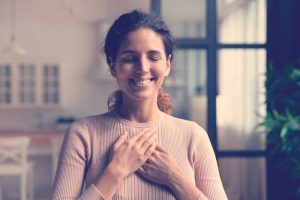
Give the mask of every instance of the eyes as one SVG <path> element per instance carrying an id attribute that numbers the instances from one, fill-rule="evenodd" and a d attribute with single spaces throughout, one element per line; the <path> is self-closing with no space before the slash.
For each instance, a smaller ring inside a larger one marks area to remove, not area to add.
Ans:
<path id="1" fill-rule="evenodd" d="M 132 52 L 128 53 L 124 53 L 121 57 L 121 61 L 124 63 L 138 63 L 140 58 L 140 55 L 139 55 L 135 53 Z M 147 54 L 147 59 L 151 62 L 156 62 L 161 60 L 162 58 L 161 54 L 158 52 L 150 52 L 148 53 Z"/>

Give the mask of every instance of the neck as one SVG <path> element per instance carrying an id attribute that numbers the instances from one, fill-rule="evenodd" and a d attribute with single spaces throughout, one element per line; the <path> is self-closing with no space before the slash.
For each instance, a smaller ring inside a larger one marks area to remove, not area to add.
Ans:
<path id="1" fill-rule="evenodd" d="M 126 99 L 123 99 L 121 107 L 118 110 L 119 114 L 126 119 L 132 121 L 141 123 L 145 122 L 149 122 L 153 121 L 158 117 L 161 112 L 158 107 L 156 99 L 152 101 L 148 100 L 139 102 L 126 101 Z"/>

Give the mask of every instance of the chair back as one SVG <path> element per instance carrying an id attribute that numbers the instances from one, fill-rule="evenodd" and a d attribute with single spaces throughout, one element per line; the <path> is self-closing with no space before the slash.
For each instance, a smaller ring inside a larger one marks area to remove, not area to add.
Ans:
<path id="1" fill-rule="evenodd" d="M 29 143 L 30 141 L 28 137 L 2 137 L 1 135 L 0 140 L 0 167 L 2 163 L 3 164 L 15 164 L 24 165 L 28 162 L 27 157 L 28 151 L 27 153 Z"/>

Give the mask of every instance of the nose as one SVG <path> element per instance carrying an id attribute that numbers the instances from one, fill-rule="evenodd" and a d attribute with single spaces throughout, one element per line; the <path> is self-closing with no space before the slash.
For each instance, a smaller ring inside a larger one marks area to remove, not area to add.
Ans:
<path id="1" fill-rule="evenodd" d="M 145 58 L 141 56 L 138 60 L 138 62 L 136 64 L 135 68 L 135 72 L 138 74 L 145 74 L 149 72 L 150 65 L 149 64 L 148 60 Z"/>

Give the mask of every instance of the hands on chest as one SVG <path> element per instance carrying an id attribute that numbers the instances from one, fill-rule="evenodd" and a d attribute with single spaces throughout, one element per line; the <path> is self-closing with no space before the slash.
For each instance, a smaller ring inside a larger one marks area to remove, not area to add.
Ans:
<path id="1" fill-rule="evenodd" d="M 136 171 L 146 178 L 156 183 L 161 184 L 168 186 L 170 185 L 170 178 L 177 173 L 182 173 L 181 169 L 178 165 L 175 160 L 167 150 L 161 146 L 156 143 L 156 134 L 154 130 L 149 129 L 145 129 L 131 137 L 130 138 L 127 132 L 123 133 L 117 140 L 112 147 L 110 154 L 110 165 L 114 166 L 113 168 L 117 171 L 119 175 L 125 178 Z"/>

